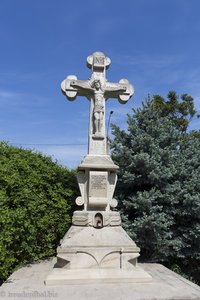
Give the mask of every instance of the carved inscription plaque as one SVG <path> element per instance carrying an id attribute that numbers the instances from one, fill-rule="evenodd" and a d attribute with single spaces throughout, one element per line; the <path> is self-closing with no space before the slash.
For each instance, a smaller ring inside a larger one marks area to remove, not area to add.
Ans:
<path id="1" fill-rule="evenodd" d="M 90 171 L 89 191 L 89 197 L 103 197 L 103 198 L 107 197 L 108 179 L 108 174 L 107 172 L 99 171 Z"/>
<path id="2" fill-rule="evenodd" d="M 105 57 L 103 56 L 96 56 L 92 59 L 94 59 L 94 66 L 104 66 L 105 61 Z"/>

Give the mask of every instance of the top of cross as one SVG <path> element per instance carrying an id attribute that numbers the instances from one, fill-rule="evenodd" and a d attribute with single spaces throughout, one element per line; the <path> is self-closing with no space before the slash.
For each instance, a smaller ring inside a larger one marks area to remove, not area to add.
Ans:
<path id="1" fill-rule="evenodd" d="M 110 58 L 106 57 L 104 53 L 100 52 L 94 52 L 93 54 L 87 57 L 87 64 L 88 68 L 92 69 L 91 77 L 87 80 L 77 80 L 77 77 L 74 75 L 69 75 L 61 84 L 61 89 L 65 96 L 70 100 L 74 100 L 78 96 L 85 96 L 89 98 L 93 97 L 95 93 L 98 89 L 97 86 L 100 85 L 100 89 L 103 93 L 104 99 L 113 98 L 118 98 L 119 102 L 123 104 L 127 102 L 134 93 L 134 89 L 127 79 L 122 79 L 117 83 L 112 83 L 107 81 L 105 72 L 107 68 L 108 69 L 111 62 Z"/>
<path id="2" fill-rule="evenodd" d="M 134 93 L 133 87 L 127 79 L 122 79 L 117 83 L 109 82 L 106 78 L 106 70 L 109 66 L 111 62 L 110 58 L 106 57 L 104 53 L 100 52 L 94 52 L 93 54 L 87 57 L 87 66 L 92 70 L 92 74 L 88 80 L 78 80 L 75 75 L 70 75 L 62 82 L 61 87 L 63 94 L 70 100 L 74 100 L 78 96 L 85 96 L 91 101 L 90 115 L 89 138 L 89 148 L 88 153 L 91 155 L 105 155 L 108 153 L 107 148 L 107 142 L 105 120 L 105 101 L 109 98 L 117 98 L 120 103 L 126 103 Z"/>
<path id="3" fill-rule="evenodd" d="M 87 66 L 93 70 L 96 69 L 108 69 L 109 66 L 111 62 L 110 58 L 106 57 L 103 52 L 94 52 L 93 54 L 87 57 Z"/>

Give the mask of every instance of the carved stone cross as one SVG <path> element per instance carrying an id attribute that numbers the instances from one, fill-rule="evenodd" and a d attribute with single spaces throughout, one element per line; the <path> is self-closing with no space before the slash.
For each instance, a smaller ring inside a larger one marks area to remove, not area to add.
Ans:
<path id="1" fill-rule="evenodd" d="M 105 101 L 109 98 L 117 98 L 120 103 L 126 103 L 133 94 L 133 86 L 125 79 L 120 80 L 119 83 L 112 83 L 106 80 L 106 70 L 110 64 L 110 59 L 100 52 L 96 52 L 87 58 L 88 67 L 92 69 L 91 77 L 87 80 L 79 80 L 74 76 L 68 76 L 62 83 L 62 90 L 69 100 L 73 100 L 78 96 L 84 96 L 88 98 L 91 103 L 90 108 L 89 149 L 88 153 L 83 159 L 78 167 L 77 177 L 81 195 L 76 198 L 76 204 L 83 208 L 73 212 L 72 225 L 62 240 L 60 245 L 57 250 L 57 262 L 54 269 L 46 280 L 46 285 L 65 284 L 106 283 L 130 282 L 146 282 L 151 281 L 152 277 L 136 265 L 140 250 L 123 229 L 121 226 L 121 220 L 120 213 L 112 209 L 117 207 L 117 200 L 113 198 L 117 179 L 117 171 L 119 167 L 115 164 L 107 151 L 107 139 L 105 131 Z"/>
<path id="2" fill-rule="evenodd" d="M 109 98 L 117 98 L 120 103 L 126 103 L 133 94 L 134 92 L 133 86 L 131 85 L 127 79 L 122 79 L 117 83 L 112 83 L 106 80 L 106 70 L 109 66 L 112 61 L 101 52 L 96 52 L 87 58 L 87 65 L 92 71 L 91 77 L 87 80 L 77 80 L 77 77 L 73 75 L 70 75 L 62 82 L 61 87 L 63 94 L 70 100 L 75 100 L 76 96 L 84 96 L 88 98 L 91 102 L 90 109 L 90 117 L 89 136 L 88 143 L 89 141 L 88 152 L 89 155 L 107 155 L 107 141 L 105 125 L 105 101 Z"/>

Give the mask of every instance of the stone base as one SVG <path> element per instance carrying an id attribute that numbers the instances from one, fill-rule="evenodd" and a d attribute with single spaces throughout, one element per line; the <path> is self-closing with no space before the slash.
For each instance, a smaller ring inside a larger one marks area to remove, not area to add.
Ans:
<path id="1" fill-rule="evenodd" d="M 109 268 L 131 270 L 136 266 L 140 250 L 123 229 L 121 226 L 97 228 L 82 226 L 71 226 L 61 242 L 61 246 L 57 247 L 57 267 L 68 269 L 98 269 L 100 268 L 105 269 Z"/>
<path id="2" fill-rule="evenodd" d="M 63 285 L 45 286 L 44 281 L 55 263 L 55 259 L 51 260 L 48 260 L 26 266 L 13 273 L 7 281 L 0 288 L 0 297 L 4 300 L 10 300 L 15 299 L 22 300 L 29 299 L 36 300 L 41 299 L 64 300 L 68 299 L 73 300 L 95 300 L 99 299 L 104 300 L 108 300 L 112 299 L 119 300 L 125 299 L 130 300 L 200 300 L 200 287 L 187 280 L 159 264 L 138 264 L 142 269 L 152 276 L 152 281 L 147 283 L 126 283 L 124 282 L 115 284 L 113 283 L 87 283 L 80 285 L 70 284 L 72 285 Z"/>
<path id="3" fill-rule="evenodd" d="M 98 283 L 101 282 L 144 282 L 151 281 L 151 276 L 141 269 L 137 267 L 137 259 L 139 256 L 139 249 L 134 242 L 120 226 L 112 226 L 100 228 L 81 226 L 71 226 L 71 227 L 63 239 L 61 245 L 57 250 L 57 262 L 54 269 L 49 275 L 46 280 L 46 285 L 58 284 L 62 284 L 94 282 Z"/>
<path id="4" fill-rule="evenodd" d="M 148 282 L 152 281 L 152 277 L 138 266 L 133 269 L 135 270 L 111 269 L 79 269 L 69 270 L 56 268 L 52 270 L 52 272 L 48 275 L 46 281 L 45 279 L 45 284 L 49 286 L 52 285 L 57 286 L 55 285 L 78 284 L 88 284 L 93 283 L 97 284 L 102 283 L 141 283 Z"/>

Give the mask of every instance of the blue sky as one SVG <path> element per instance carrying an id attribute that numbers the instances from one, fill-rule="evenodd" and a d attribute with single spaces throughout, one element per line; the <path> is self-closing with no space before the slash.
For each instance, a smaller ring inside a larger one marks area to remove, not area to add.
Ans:
<path id="1" fill-rule="evenodd" d="M 197 111 L 200 111 L 200 0 L 126 0 L 122 1 L 110 0 L 78 0 L 74 1 L 62 0 L 1 0 L 0 5 L 0 140 L 4 140 L 19 146 L 31 148 L 53 156 L 61 164 L 70 167 L 76 167 L 87 152 L 87 136 L 89 116 L 89 102 L 84 98 L 78 98 L 72 102 L 67 101 L 60 91 L 60 83 L 67 75 L 74 74 L 80 79 L 87 79 L 90 75 L 90 71 L 86 66 L 86 57 L 96 51 L 102 51 L 111 58 L 112 63 L 107 73 L 107 78 L 113 82 L 117 82 L 122 78 L 126 78 L 135 86 L 135 94 L 126 106 L 119 104 L 117 100 L 111 99 L 107 102 L 107 113 L 113 109 L 112 122 L 117 124 L 122 128 L 126 128 L 126 114 L 130 112 L 132 107 L 138 107 L 148 94 L 152 95 L 157 94 L 164 96 L 171 90 L 176 90 L 178 94 L 187 93 L 194 97 Z M 200 119 L 194 119 L 191 125 L 191 129 L 200 129 Z"/>

